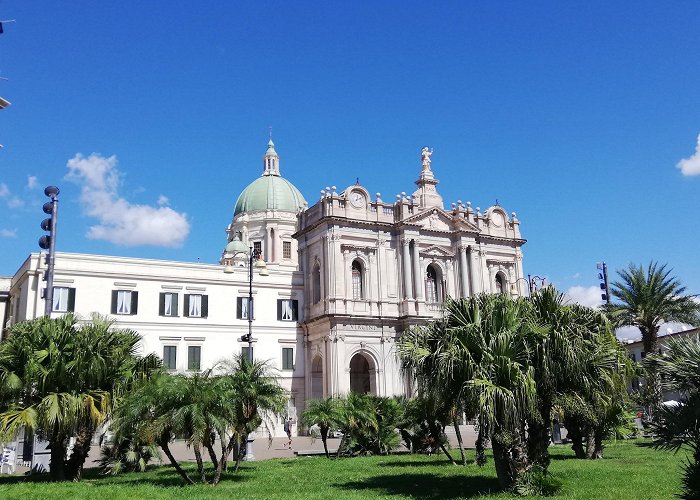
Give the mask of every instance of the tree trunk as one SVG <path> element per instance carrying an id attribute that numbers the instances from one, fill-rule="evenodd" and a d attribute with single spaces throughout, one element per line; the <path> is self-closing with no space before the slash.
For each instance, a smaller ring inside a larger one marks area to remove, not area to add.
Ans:
<path id="1" fill-rule="evenodd" d="M 80 481 L 85 461 L 90 450 L 92 437 L 94 433 L 94 429 L 91 427 L 83 427 L 77 432 L 75 444 L 74 444 L 71 455 L 66 464 L 66 471 L 69 478 L 75 482 Z"/>
<path id="2" fill-rule="evenodd" d="M 595 435 L 594 430 L 591 428 L 587 430 L 586 451 L 586 459 L 593 459 L 595 452 Z"/>
<path id="3" fill-rule="evenodd" d="M 601 426 L 601 428 L 597 429 L 594 435 L 594 446 L 593 459 L 603 459 L 603 452 L 604 446 L 603 444 L 604 430 Z"/>
<path id="4" fill-rule="evenodd" d="M 205 474 L 201 451 L 201 445 L 198 443 L 193 443 L 193 449 L 197 465 L 198 474 L 202 483 L 206 483 L 207 482 Z"/>
<path id="5" fill-rule="evenodd" d="M 462 437 L 461 432 L 459 428 L 459 424 L 456 418 L 452 420 L 455 431 L 461 456 L 462 465 L 466 465 L 466 458 L 464 450 Z"/>
<path id="6" fill-rule="evenodd" d="M 347 430 L 344 430 L 343 435 L 339 444 L 337 452 L 336 457 L 339 458 L 341 454 L 341 450 L 342 450 L 346 440 L 346 438 L 348 434 Z"/>
<path id="7" fill-rule="evenodd" d="M 550 439 L 550 435 L 549 424 L 530 422 L 528 426 L 528 440 L 527 438 L 529 460 L 530 459 L 532 463 L 540 464 L 546 468 L 549 464 L 549 460 L 548 447 Z"/>
<path id="8" fill-rule="evenodd" d="M 509 490 L 515 485 L 520 475 L 528 470 L 529 466 L 527 458 L 527 451 L 520 435 L 516 432 L 511 443 L 503 443 L 497 438 L 492 438 L 492 446 L 494 458 L 494 462 L 499 482 L 502 488 Z"/>
<path id="9" fill-rule="evenodd" d="M 190 484 L 194 484 L 194 482 L 180 466 L 178 462 L 176 461 L 169 448 L 168 441 L 167 439 L 160 439 L 159 446 L 161 447 L 173 466 L 185 481 L 186 483 Z"/>
<path id="10" fill-rule="evenodd" d="M 434 422 L 429 422 L 428 424 L 430 432 L 435 442 L 440 443 L 440 447 L 443 452 L 449 460 L 452 465 L 457 465 L 457 464 L 451 455 L 448 451 L 440 438 L 442 433 Z"/>
<path id="11" fill-rule="evenodd" d="M 66 466 L 65 457 L 66 453 L 65 438 L 61 436 L 51 441 L 48 447 L 50 450 L 50 465 L 49 476 L 52 481 L 66 481 Z"/>
<path id="12" fill-rule="evenodd" d="M 527 436 L 528 456 L 531 463 L 535 463 L 547 468 L 550 461 L 548 452 L 548 448 L 551 437 L 551 407 L 547 406 L 543 408 L 540 408 L 541 422 L 528 422 Z"/>
<path id="13" fill-rule="evenodd" d="M 232 439 L 227 443 L 225 436 L 225 431 L 219 432 L 219 437 L 221 449 L 221 458 L 217 465 L 212 483 L 213 485 L 217 485 L 220 481 L 222 473 L 226 468 L 228 456 L 229 456 L 232 447 L 231 443 Z"/>
<path id="14" fill-rule="evenodd" d="M 203 443 L 208 452 L 211 461 L 215 470 L 218 466 L 218 461 L 213 445 L 215 441 L 215 436 L 214 432 L 210 432 L 208 436 L 206 436 Z"/>
<path id="15" fill-rule="evenodd" d="M 486 463 L 486 454 L 485 452 L 488 433 L 486 423 L 480 422 L 478 425 L 478 430 L 477 439 L 475 444 L 476 448 L 476 456 L 475 461 L 478 466 L 483 467 Z"/>
<path id="16" fill-rule="evenodd" d="M 326 457 L 326 458 L 330 458 L 329 452 L 328 450 L 327 441 L 329 430 L 329 428 L 325 427 L 321 426 L 323 427 L 320 427 L 321 439 L 323 444 Z"/>

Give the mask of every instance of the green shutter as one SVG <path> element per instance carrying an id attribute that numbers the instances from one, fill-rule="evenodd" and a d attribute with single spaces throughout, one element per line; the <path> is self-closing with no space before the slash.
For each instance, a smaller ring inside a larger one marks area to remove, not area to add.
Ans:
<path id="1" fill-rule="evenodd" d="M 202 295 L 201 298 L 201 317 L 203 318 L 207 318 L 208 316 L 208 295 Z"/>
<path id="2" fill-rule="evenodd" d="M 136 315 L 137 313 L 138 301 L 138 292 L 136 291 L 131 291 L 131 307 L 130 314 L 132 315 Z"/>
<path id="3" fill-rule="evenodd" d="M 70 312 L 74 312 L 75 310 L 75 301 L 76 289 L 74 288 L 69 288 L 68 294 L 68 298 L 67 311 Z"/>

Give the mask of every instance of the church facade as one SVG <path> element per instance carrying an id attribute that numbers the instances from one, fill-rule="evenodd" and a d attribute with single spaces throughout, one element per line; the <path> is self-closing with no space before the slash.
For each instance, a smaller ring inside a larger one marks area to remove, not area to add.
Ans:
<path id="1" fill-rule="evenodd" d="M 217 265 L 80 254 L 56 253 L 52 316 L 71 311 L 86 319 L 94 312 L 113 317 L 118 326 L 137 330 L 143 337 L 142 352 L 162 355 L 166 367 L 177 372 L 199 371 L 247 348 L 248 314 L 252 312 L 253 351 L 256 358 L 269 360 L 290 395 L 288 413 L 294 417 L 307 400 L 355 391 L 383 395 L 407 395 L 410 389 L 400 370 L 395 341 L 407 329 L 441 315 L 441 305 L 447 297 L 463 297 L 482 292 L 524 295 L 527 287 L 523 275 L 519 220 L 496 204 L 483 212 L 459 202 L 445 209 L 431 165 L 431 150 L 422 149 L 415 192 L 387 202 L 358 183 L 341 190 L 327 187 L 311 207 L 296 187 L 281 175 L 279 157 L 271 140 L 263 158 L 263 174 L 244 189 L 236 201 L 232 222 L 226 227 L 227 241 Z M 46 266 L 41 254 L 31 254 L 13 277 L 4 279 L 4 326 L 43 315 L 42 276 Z M 262 254 L 268 273 L 253 272 L 253 308 L 249 303 L 249 249 Z"/>

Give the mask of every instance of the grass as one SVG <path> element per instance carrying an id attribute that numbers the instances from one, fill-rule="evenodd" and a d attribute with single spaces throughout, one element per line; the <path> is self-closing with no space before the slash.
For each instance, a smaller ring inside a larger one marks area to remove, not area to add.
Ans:
<path id="1" fill-rule="evenodd" d="M 144 473 L 134 473 L 111 477 L 101 477 L 93 470 L 87 471 L 85 480 L 80 483 L 49 483 L 37 480 L 40 476 L 28 477 L 0 477 L 0 499 L 39 499 L 56 500 L 79 499 L 101 500 L 124 499 L 164 499 L 185 498 L 189 500 L 226 498 L 279 499 L 326 499 L 413 498 L 417 499 L 514 498 L 507 493 L 499 492 L 492 460 L 482 469 L 471 463 L 466 467 L 451 466 L 442 456 L 396 455 L 334 460 L 321 457 L 272 460 L 244 464 L 238 475 L 228 474 L 217 487 L 204 485 L 184 486 L 179 476 L 170 467 L 155 467 Z M 608 444 L 605 450 L 606 459 L 595 461 L 576 460 L 567 445 L 550 447 L 552 457 L 551 472 L 564 483 L 559 499 L 671 499 L 680 489 L 680 465 L 684 455 L 653 450 L 646 442 L 627 441 Z"/>

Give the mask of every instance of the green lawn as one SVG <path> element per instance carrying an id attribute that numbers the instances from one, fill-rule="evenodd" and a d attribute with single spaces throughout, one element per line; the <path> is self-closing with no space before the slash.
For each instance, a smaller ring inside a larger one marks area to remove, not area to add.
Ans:
<path id="1" fill-rule="evenodd" d="M 155 499 L 185 498 L 191 500 L 215 498 L 326 499 L 408 498 L 429 499 L 487 498 L 514 498 L 506 493 L 490 493 L 499 490 L 492 461 L 482 469 L 471 463 L 466 467 L 451 466 L 440 456 L 399 455 L 395 456 L 328 460 L 321 457 L 274 460 L 244 464 L 238 475 L 227 475 L 219 486 L 183 486 L 180 477 L 168 467 L 156 467 L 144 474 L 128 474 L 115 477 L 98 477 L 90 470 L 82 483 L 53 484 L 17 477 L 0 476 L 0 498 L 64 500 Z M 598 461 L 575 460 L 567 446 L 550 447 L 553 458 L 550 470 L 564 483 L 562 493 L 556 498 L 577 499 L 671 499 L 680 489 L 680 465 L 684 456 L 652 450 L 646 442 L 620 442 L 609 444 L 605 450 L 606 458 Z"/>

